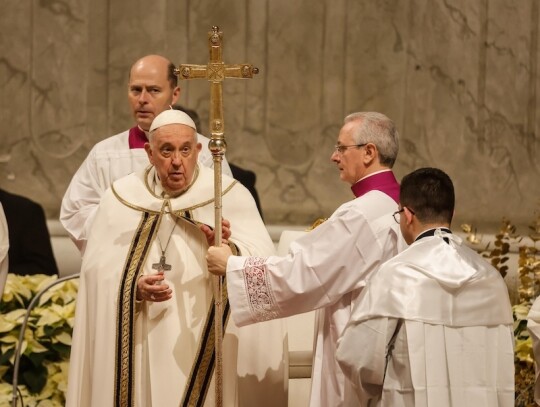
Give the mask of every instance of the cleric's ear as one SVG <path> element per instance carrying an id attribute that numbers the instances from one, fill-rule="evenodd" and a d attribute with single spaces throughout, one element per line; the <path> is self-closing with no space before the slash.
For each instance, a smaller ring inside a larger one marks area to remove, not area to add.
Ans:
<path id="1" fill-rule="evenodd" d="M 376 146 L 372 143 L 368 143 L 363 147 L 364 149 L 364 163 L 366 166 L 374 162 L 377 157 L 378 159 L 378 151 Z"/>

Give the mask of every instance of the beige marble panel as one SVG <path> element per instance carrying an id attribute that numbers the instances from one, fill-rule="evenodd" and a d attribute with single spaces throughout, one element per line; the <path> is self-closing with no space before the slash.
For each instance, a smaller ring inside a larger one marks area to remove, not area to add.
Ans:
<path id="1" fill-rule="evenodd" d="M 20 8 L 16 10 L 5 10 L 2 24 L 10 34 L 2 37 L 7 39 L 9 52 L 3 52 L 9 74 L 7 82 L 1 85 L 3 94 L 9 93 L 17 96 L 13 98 L 2 97 L 3 101 L 6 129 L 12 129 L 4 139 L 8 155 L 6 164 L 2 164 L 2 187 L 31 198 L 43 204 L 50 213 L 54 213 L 64 190 L 63 180 L 69 179 L 71 172 L 67 163 L 80 145 L 86 130 L 86 111 L 85 86 L 81 92 L 81 82 L 85 85 L 86 44 L 86 3 L 82 1 L 72 1 L 68 3 L 36 2 L 11 4 L 7 7 Z"/>
<path id="2" fill-rule="evenodd" d="M 81 163 L 84 158 L 91 147 L 110 133 L 110 126 L 107 107 L 109 103 L 108 97 L 109 69 L 108 67 L 109 55 L 107 46 L 109 25 L 108 16 L 108 0 L 90 0 L 88 8 L 88 35 L 87 50 L 88 56 L 86 69 L 87 73 L 87 83 L 84 87 L 86 95 L 87 104 L 86 107 L 88 119 L 86 123 L 87 129 L 87 136 L 84 140 L 84 146 L 80 149 Z M 78 168 L 79 163 L 75 162 Z"/>
<path id="3" fill-rule="evenodd" d="M 521 86 L 526 75 L 520 74 L 518 68 L 528 56 L 519 50 L 527 50 L 527 37 L 518 28 L 502 37 L 498 31 L 502 25 L 508 30 L 510 21 L 517 19 L 524 31 L 530 30 L 530 20 L 522 18 L 528 13 L 519 7 L 510 8 L 498 2 L 416 2 L 417 13 L 413 24 L 414 32 L 411 37 L 416 39 L 409 47 L 413 61 L 410 65 L 406 109 L 407 115 L 402 154 L 398 168 L 407 171 L 419 166 L 429 165 L 442 167 L 452 176 L 456 185 L 458 204 L 457 219 L 480 223 L 497 223 L 504 214 L 522 223 L 532 217 L 535 199 L 525 200 L 519 191 L 519 184 L 526 183 L 538 197 L 537 182 L 538 172 L 525 173 L 516 171 L 517 166 L 528 165 L 521 160 L 527 155 L 520 151 L 519 132 L 526 116 L 525 102 L 528 97 L 529 79 L 525 80 L 528 86 Z M 424 30 L 432 34 L 427 36 L 420 30 Z"/>
<path id="4" fill-rule="evenodd" d="M 108 114 L 111 125 L 111 135 L 125 130 L 134 124 L 127 101 L 127 86 L 130 67 L 138 59 L 147 54 L 160 54 L 164 52 L 167 39 L 167 0 L 152 1 L 136 0 L 131 2 L 117 1 L 109 1 L 108 6 L 109 33 L 108 40 L 109 97 Z"/>
<path id="5" fill-rule="evenodd" d="M 306 224 L 320 216 L 328 216 L 338 205 L 352 197 L 348 186 L 340 182 L 330 155 L 344 116 L 353 111 L 380 110 L 395 120 L 402 137 L 400 155 L 395 169 L 399 177 L 420 166 L 437 166 L 447 171 L 455 181 L 458 199 L 457 221 L 473 221 L 481 225 L 497 225 L 504 215 L 523 225 L 531 219 L 540 197 L 538 70 L 539 3 L 534 0 L 325 0 L 316 2 L 304 0 L 215 0 L 187 1 L 70 0 L 65 2 L 6 2 L 0 17 L 0 117 L 4 129 L 0 151 L 0 187 L 40 201 L 51 218 L 57 216 L 61 197 L 73 173 L 96 142 L 133 125 L 126 99 L 126 87 L 130 64 L 147 53 L 162 53 L 177 63 L 207 63 L 207 30 L 218 24 L 225 34 L 224 60 L 228 63 L 251 62 L 262 71 L 252 81 L 230 80 L 224 84 L 226 131 L 229 161 L 256 172 L 265 218 L 270 223 Z M 197 110 L 203 121 L 203 132 L 208 132 L 208 82 L 182 83 L 180 103 Z"/>
<path id="6" fill-rule="evenodd" d="M 0 24 L 3 33 L 0 38 L 0 119 L 3 124 L 2 139 L 0 146 L 0 173 L 3 184 L 10 184 L 12 188 L 16 188 L 15 162 L 19 160 L 18 155 L 19 150 L 28 150 L 31 143 L 30 130 L 31 121 L 29 117 L 31 101 L 30 94 L 33 84 L 30 71 L 32 54 L 31 41 L 32 37 L 31 26 L 31 3 L 19 2 L 9 2 L 3 5 L 3 11 L 0 15 Z M 28 160 L 28 153 L 25 160 Z"/>

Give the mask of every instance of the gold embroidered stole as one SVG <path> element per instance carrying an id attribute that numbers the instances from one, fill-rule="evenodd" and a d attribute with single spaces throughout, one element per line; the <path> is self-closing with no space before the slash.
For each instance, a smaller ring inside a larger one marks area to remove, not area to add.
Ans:
<path id="1" fill-rule="evenodd" d="M 135 346 L 134 339 L 136 295 L 136 288 L 137 280 L 143 269 L 149 249 L 158 229 L 161 217 L 161 213 L 153 213 L 143 212 L 141 220 L 135 234 L 125 263 L 120 285 L 117 310 L 117 336 L 116 343 L 115 384 L 114 407 L 132 407 L 134 403 L 134 380 Z"/>
<path id="2" fill-rule="evenodd" d="M 117 324 L 114 407 L 132 407 L 134 403 L 135 351 L 136 287 L 138 277 L 141 275 L 152 242 L 156 236 L 164 210 L 160 212 L 143 212 L 129 250 L 120 284 L 117 311 Z M 181 403 L 181 407 L 202 407 L 213 375 L 215 359 L 214 298 L 209 308 L 204 327 L 199 340 L 199 345 Z M 226 281 L 223 281 L 222 299 L 223 307 L 223 331 L 224 333 L 230 312 L 227 292 Z M 201 224 L 193 220 L 190 211 L 175 211 L 173 215 L 196 226 Z M 163 208 L 169 205 L 164 203 Z"/>
<path id="3" fill-rule="evenodd" d="M 198 351 L 186 385 L 180 406 L 183 407 L 202 407 L 204 403 L 210 384 L 213 375 L 215 364 L 215 333 L 214 316 L 215 308 L 213 298 L 207 314 L 205 325 L 200 337 Z M 222 317 L 223 329 L 223 335 L 225 332 L 230 312 L 230 308 L 228 298 L 226 281 L 224 278 L 222 285 L 223 319 Z"/>

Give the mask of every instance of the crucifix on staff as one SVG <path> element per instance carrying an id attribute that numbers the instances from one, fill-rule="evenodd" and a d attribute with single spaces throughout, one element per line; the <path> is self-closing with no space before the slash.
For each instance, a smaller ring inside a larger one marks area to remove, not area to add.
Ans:
<path id="1" fill-rule="evenodd" d="M 207 65 L 181 64 L 175 71 L 180 80 L 199 79 L 207 79 L 210 83 L 210 113 L 209 126 L 211 133 L 209 148 L 212 154 L 214 163 L 215 229 L 215 246 L 221 246 L 222 240 L 222 162 L 226 150 L 225 131 L 223 108 L 223 101 L 222 82 L 227 78 L 251 79 L 259 70 L 250 64 L 238 64 L 228 65 L 223 62 L 222 55 L 223 34 L 216 25 L 208 33 L 209 61 Z M 216 406 L 221 407 L 223 403 L 223 365 L 222 350 L 223 328 L 223 307 L 222 300 L 224 296 L 223 289 L 223 277 L 213 276 L 212 278 L 215 309 L 214 319 L 215 339 L 215 384 Z"/>

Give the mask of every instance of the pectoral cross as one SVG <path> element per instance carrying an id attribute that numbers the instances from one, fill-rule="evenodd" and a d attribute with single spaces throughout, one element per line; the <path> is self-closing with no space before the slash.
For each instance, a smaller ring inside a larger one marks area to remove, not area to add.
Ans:
<path id="1" fill-rule="evenodd" d="M 210 117 L 209 126 L 211 133 L 211 139 L 209 143 L 209 148 L 213 155 L 214 169 L 214 176 L 215 242 L 215 246 L 221 246 L 222 234 L 222 178 L 221 165 L 226 148 L 226 144 L 224 136 L 223 101 L 222 83 L 225 78 L 251 78 L 260 71 L 250 64 L 242 64 L 226 65 L 222 59 L 222 47 L 223 33 L 219 31 L 219 27 L 213 26 L 208 35 L 208 41 L 210 60 L 207 65 L 181 64 L 174 72 L 181 80 L 194 79 L 207 79 L 210 83 Z M 223 402 L 222 396 L 223 392 L 222 342 L 222 318 L 223 312 L 221 300 L 222 296 L 221 277 L 214 276 L 213 280 L 215 341 L 215 407 L 221 407 Z"/>
<path id="2" fill-rule="evenodd" d="M 162 254 L 160 258 L 160 261 L 157 263 L 152 264 L 152 269 L 157 270 L 158 273 L 162 273 L 165 271 L 170 271 L 171 269 L 171 265 L 166 263 L 166 258 L 164 254 Z"/>

